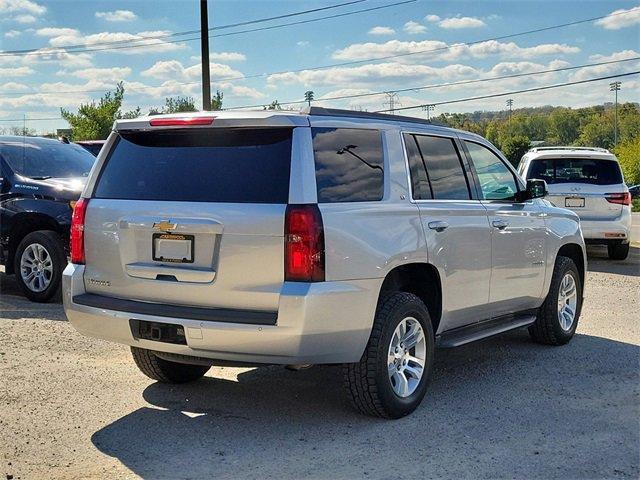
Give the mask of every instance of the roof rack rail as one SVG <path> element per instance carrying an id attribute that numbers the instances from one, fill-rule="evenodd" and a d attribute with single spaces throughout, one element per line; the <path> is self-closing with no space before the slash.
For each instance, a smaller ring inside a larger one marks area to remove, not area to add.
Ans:
<path id="1" fill-rule="evenodd" d="M 342 109 L 327 108 L 323 107 L 309 106 L 311 107 L 304 107 L 300 113 L 309 115 L 322 116 L 344 117 L 370 119 L 374 120 L 389 121 L 416 123 L 433 126 L 442 126 L 427 120 L 419 118 L 381 113 L 366 112 Z"/>
<path id="2" fill-rule="evenodd" d="M 536 152 L 554 150 L 564 150 L 571 151 L 576 150 L 591 151 L 603 153 L 612 153 L 608 150 L 603 148 L 597 147 L 561 146 L 547 146 L 543 147 L 535 147 L 529 150 L 529 152 Z"/>

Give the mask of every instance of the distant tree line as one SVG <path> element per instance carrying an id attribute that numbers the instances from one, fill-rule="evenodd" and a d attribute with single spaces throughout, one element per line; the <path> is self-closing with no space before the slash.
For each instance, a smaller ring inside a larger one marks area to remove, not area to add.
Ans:
<path id="1" fill-rule="evenodd" d="M 496 145 L 515 166 L 523 154 L 533 146 L 573 146 L 583 146 L 607 148 L 618 156 L 627 182 L 633 184 L 640 184 L 640 107 L 632 102 L 618 105 L 618 144 L 615 146 L 615 111 L 611 104 L 575 109 L 560 107 L 531 108 L 515 110 L 510 117 L 508 112 L 478 112 L 463 114 L 442 114 L 433 120 L 437 123 L 473 132 L 483 136 Z"/>

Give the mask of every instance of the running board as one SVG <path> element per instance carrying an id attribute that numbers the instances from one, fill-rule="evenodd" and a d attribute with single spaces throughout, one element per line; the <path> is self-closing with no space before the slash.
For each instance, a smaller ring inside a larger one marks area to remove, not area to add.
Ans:
<path id="1" fill-rule="evenodd" d="M 527 311 L 519 314 L 511 315 L 507 315 L 492 319 L 475 323 L 444 332 L 438 336 L 437 341 L 438 347 L 445 348 L 450 348 L 457 347 L 472 342 L 530 325 L 536 321 L 536 311 Z"/>

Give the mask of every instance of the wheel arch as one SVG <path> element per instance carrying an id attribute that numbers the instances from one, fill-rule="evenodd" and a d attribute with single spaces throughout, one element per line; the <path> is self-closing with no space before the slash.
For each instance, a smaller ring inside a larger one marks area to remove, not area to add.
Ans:
<path id="1" fill-rule="evenodd" d="M 7 274 L 14 273 L 14 257 L 18 246 L 24 237 L 33 232 L 43 230 L 52 230 L 63 236 L 65 234 L 63 227 L 52 217 L 45 214 L 34 212 L 26 212 L 15 215 L 11 220 L 12 225 L 9 230 L 9 235 L 8 250 L 9 252 L 5 267 Z"/>
<path id="2" fill-rule="evenodd" d="M 401 265 L 395 267 L 387 273 L 381 286 L 378 298 L 378 304 L 387 294 L 398 291 L 402 291 L 414 294 L 420 298 L 425 304 L 430 314 L 433 327 L 434 334 L 437 333 L 442 314 L 442 289 L 440 276 L 436 267 L 428 263 L 409 263 Z"/>
<path id="3" fill-rule="evenodd" d="M 571 259 L 577 266 L 580 277 L 581 284 L 584 290 L 584 286 L 586 271 L 585 252 L 582 246 L 576 243 L 566 243 L 561 246 L 556 254 L 556 259 L 560 256 L 566 257 Z M 554 263 L 555 266 L 555 260 Z"/>

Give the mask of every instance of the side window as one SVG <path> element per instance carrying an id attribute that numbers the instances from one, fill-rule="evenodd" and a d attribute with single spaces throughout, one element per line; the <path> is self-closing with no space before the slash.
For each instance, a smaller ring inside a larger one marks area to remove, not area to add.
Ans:
<path id="1" fill-rule="evenodd" d="M 412 197 L 414 200 L 433 199 L 432 194 L 425 168 L 415 137 L 410 134 L 403 134 L 404 140 L 409 167 L 412 186 Z"/>
<path id="2" fill-rule="evenodd" d="M 423 158 L 434 199 L 463 200 L 471 198 L 466 176 L 462 164 L 461 159 L 453 139 L 449 138 L 430 136 L 416 135 L 417 143 Z"/>
<path id="3" fill-rule="evenodd" d="M 484 199 L 489 200 L 514 200 L 518 189 L 516 181 L 512 173 L 498 156 L 486 147 L 476 143 L 465 141 L 468 150 L 475 167 Z"/>
<path id="4" fill-rule="evenodd" d="M 383 156 L 381 133 L 375 130 L 336 128 L 312 128 L 318 203 L 377 201 L 383 198 L 384 185 Z"/>

